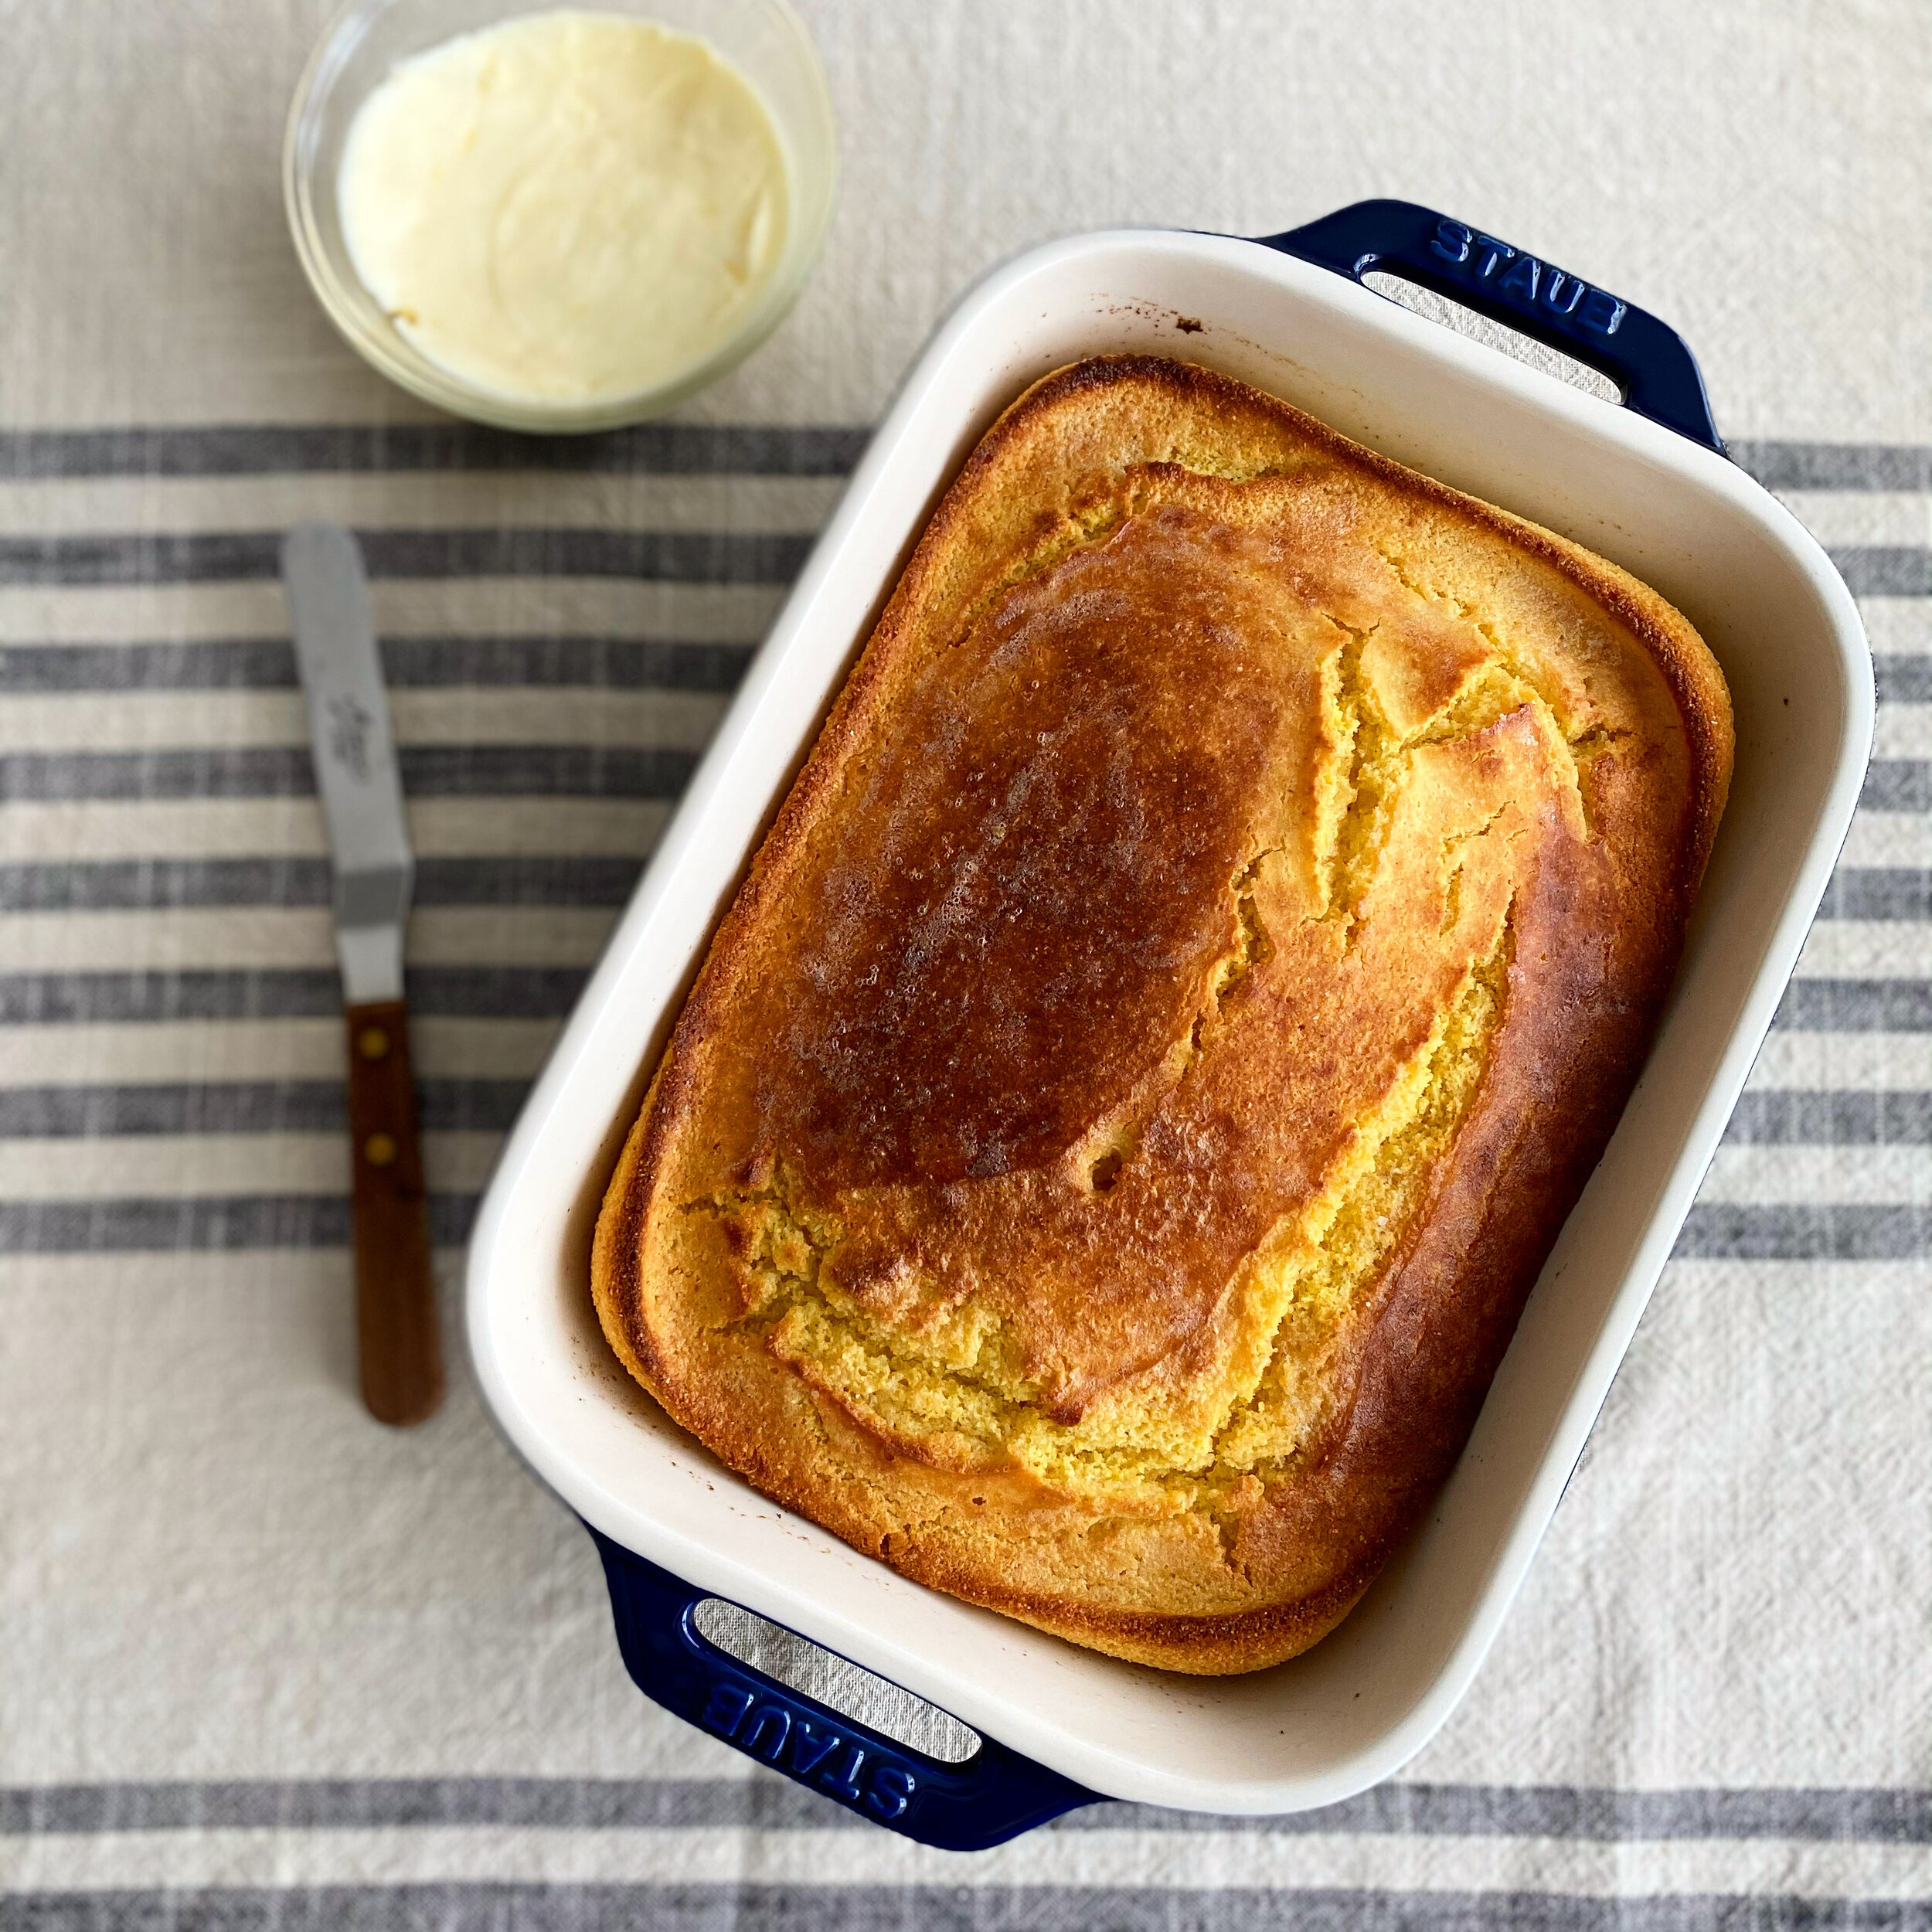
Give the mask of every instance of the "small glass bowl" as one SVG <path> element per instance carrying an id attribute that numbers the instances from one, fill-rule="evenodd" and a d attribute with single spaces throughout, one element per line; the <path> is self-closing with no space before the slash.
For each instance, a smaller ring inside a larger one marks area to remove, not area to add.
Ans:
<path id="1" fill-rule="evenodd" d="M 357 276 L 343 236 L 337 192 L 344 144 L 357 110 L 396 63 L 460 35 L 543 9 L 532 0 L 352 0 L 323 34 L 299 82 L 286 128 L 283 163 L 285 206 L 298 255 L 325 311 L 351 345 L 382 374 L 430 403 L 464 417 L 532 434 L 587 432 L 622 427 L 657 414 L 719 379 L 755 349 L 782 320 L 801 291 L 819 255 L 835 199 L 837 134 L 828 88 L 814 46 L 787 0 L 583 0 L 588 8 L 651 20 L 706 39 L 754 85 L 771 116 L 790 168 L 791 207 L 784 247 L 760 298 L 709 355 L 658 386 L 586 403 L 520 397 L 470 383 L 427 357 L 394 327 Z"/>

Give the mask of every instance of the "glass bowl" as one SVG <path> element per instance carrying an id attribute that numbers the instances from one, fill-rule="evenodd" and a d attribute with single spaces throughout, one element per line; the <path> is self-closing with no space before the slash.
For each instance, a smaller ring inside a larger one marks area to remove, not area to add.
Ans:
<path id="1" fill-rule="evenodd" d="M 337 194 L 344 145 L 358 108 L 397 62 L 456 36 L 543 9 L 529 0 L 352 0 L 325 31 L 305 68 L 291 108 L 283 146 L 285 210 L 301 265 L 327 315 L 351 345 L 381 373 L 425 400 L 461 417 L 535 434 L 584 432 L 617 427 L 655 415 L 717 379 L 761 344 L 794 304 L 818 259 L 834 203 L 836 172 L 836 127 L 824 71 L 803 25 L 784 0 L 588 0 L 592 10 L 649 19 L 706 39 L 753 84 L 770 114 L 787 159 L 791 204 L 784 246 L 761 295 L 710 354 L 661 383 L 618 396 L 575 402 L 518 396 L 473 383 L 430 359 L 394 327 L 358 277 L 344 238 Z"/>

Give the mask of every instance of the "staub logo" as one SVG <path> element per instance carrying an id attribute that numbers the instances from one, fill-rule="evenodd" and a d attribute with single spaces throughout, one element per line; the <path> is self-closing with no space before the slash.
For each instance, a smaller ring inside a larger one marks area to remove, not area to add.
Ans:
<path id="1" fill-rule="evenodd" d="M 876 1749 L 852 1742 L 828 1725 L 809 1722 L 774 1701 L 760 1698 L 739 1685 L 716 1683 L 700 1714 L 702 1722 L 716 1733 L 780 1770 L 816 1784 L 835 1798 L 886 1821 L 905 1813 L 917 1788 L 914 1774 L 902 1764 L 886 1760 Z"/>
<path id="2" fill-rule="evenodd" d="M 1468 280 L 1485 284 L 1515 306 L 1529 310 L 1543 310 L 1577 321 L 1603 337 L 1614 335 L 1626 313 L 1626 305 L 1615 297 L 1461 223 L 1440 220 L 1430 243 L 1431 253 Z"/>

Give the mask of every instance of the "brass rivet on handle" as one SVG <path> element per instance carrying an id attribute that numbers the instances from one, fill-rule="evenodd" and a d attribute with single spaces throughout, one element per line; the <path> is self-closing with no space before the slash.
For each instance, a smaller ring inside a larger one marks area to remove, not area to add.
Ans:
<path id="1" fill-rule="evenodd" d="M 389 1046 L 389 1036 L 383 1027 L 370 1025 L 362 1029 L 358 1037 L 358 1048 L 363 1059 L 372 1061 L 382 1059 L 387 1054 Z"/>
<path id="2" fill-rule="evenodd" d="M 388 1134 L 379 1131 L 369 1136 L 364 1143 L 363 1151 L 366 1158 L 372 1166 L 384 1168 L 395 1162 L 398 1150 L 395 1139 Z"/>

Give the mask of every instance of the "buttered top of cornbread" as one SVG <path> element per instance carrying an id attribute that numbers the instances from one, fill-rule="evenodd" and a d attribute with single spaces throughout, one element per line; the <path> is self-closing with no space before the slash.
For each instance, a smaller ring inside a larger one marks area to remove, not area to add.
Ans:
<path id="1" fill-rule="evenodd" d="M 1555 540 L 1396 469 L 1235 385 L 1174 363 L 1108 362 L 1065 371 L 1031 392 L 971 461 L 925 538 L 716 945 L 661 1073 L 624 1191 L 623 1280 L 604 1298 L 634 1363 L 709 1440 L 743 1425 L 699 1386 L 723 1342 L 798 1378 L 888 1455 L 965 1475 L 1000 1474 L 1102 1513 L 1240 1512 L 1335 1427 L 1353 1384 L 1335 1370 L 1352 1325 L 1428 1204 L 1512 1015 L 1534 1017 L 1504 1082 L 1535 1109 L 1561 1101 L 1564 1039 L 1659 992 L 1723 794 L 1686 677 L 1645 626 L 1648 593 L 1614 573 L 1580 582 Z"/>

